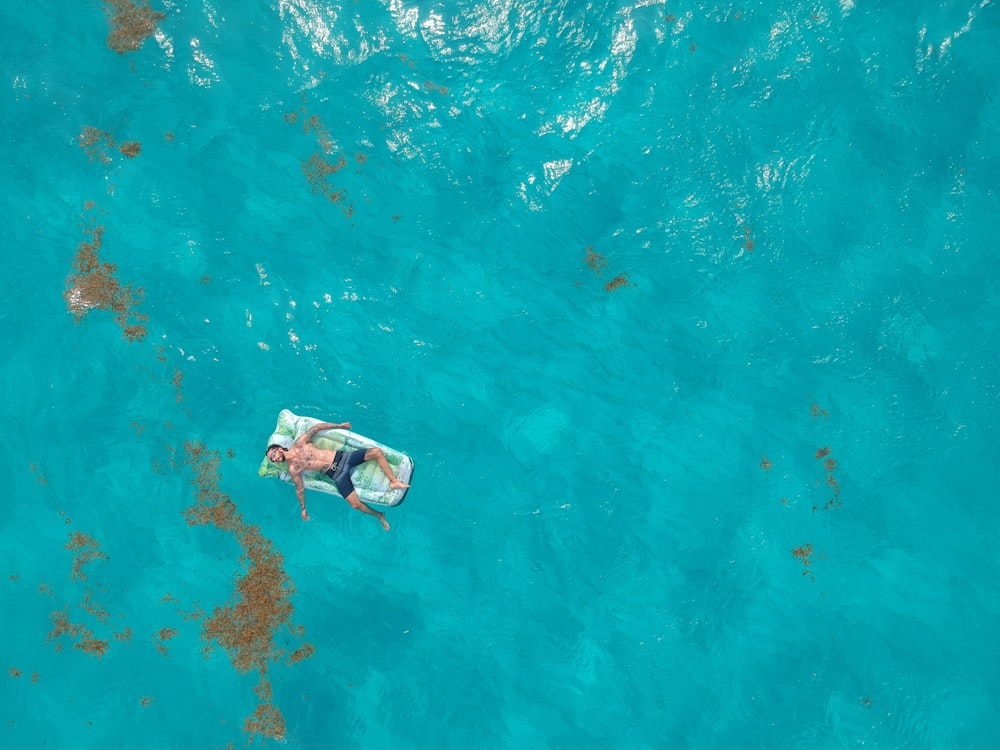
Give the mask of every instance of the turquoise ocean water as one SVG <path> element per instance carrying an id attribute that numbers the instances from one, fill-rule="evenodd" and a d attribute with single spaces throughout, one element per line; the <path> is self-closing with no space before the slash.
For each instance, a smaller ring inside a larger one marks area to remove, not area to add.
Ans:
<path id="1" fill-rule="evenodd" d="M 0 390 L 5 478 L 0 524 L 0 746 L 7 748 L 219 748 L 258 745 L 319 748 L 992 748 L 1000 746 L 997 468 L 999 302 L 994 225 L 1000 204 L 1000 9 L 994 1 L 696 3 L 219 1 L 154 0 L 154 4 L 14 0 L 0 10 L 3 169 Z M 301 522 L 292 488 L 256 474 L 279 409 L 338 421 L 415 457 L 414 485 L 387 532 L 334 496 L 309 494 L 310 524 Z M 259 658 L 249 670 L 207 628 L 212 616 L 252 602 L 243 630 Z M 185 521 L 198 495 L 239 513 L 244 533 Z M 276 588 L 245 593 L 258 561 L 246 544 L 264 545 Z M 115 27 L 140 32 L 137 49 L 120 54 L 107 45 Z M 277 591 L 285 609 L 269 621 L 259 603 Z"/>

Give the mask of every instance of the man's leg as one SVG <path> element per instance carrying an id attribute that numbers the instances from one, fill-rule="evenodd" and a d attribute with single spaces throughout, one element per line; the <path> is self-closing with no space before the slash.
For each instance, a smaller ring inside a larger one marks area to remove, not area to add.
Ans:
<path id="1" fill-rule="evenodd" d="M 391 527 L 384 517 L 384 513 L 375 510 L 366 504 L 360 501 L 357 495 L 356 491 L 352 491 L 345 498 L 353 508 L 369 515 L 372 515 L 378 518 L 384 529 L 388 531 Z"/>
<path id="2" fill-rule="evenodd" d="M 383 472 L 390 480 L 390 488 L 395 489 L 404 489 L 410 486 L 400 481 L 393 472 L 381 448 L 377 447 L 372 447 L 365 452 L 365 461 L 375 460 Z"/>
<path id="3" fill-rule="evenodd" d="M 360 449 L 348 455 L 334 479 L 338 491 L 353 508 L 364 513 L 378 518 L 385 530 L 389 530 L 389 525 L 382 512 L 375 510 L 360 500 L 350 476 L 350 469 L 362 463 L 365 452 Z"/>

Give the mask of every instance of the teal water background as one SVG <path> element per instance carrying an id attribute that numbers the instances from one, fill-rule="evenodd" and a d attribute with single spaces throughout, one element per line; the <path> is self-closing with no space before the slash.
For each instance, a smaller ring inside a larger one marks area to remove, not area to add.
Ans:
<path id="1" fill-rule="evenodd" d="M 0 742 L 4 748 L 218 748 L 255 743 L 307 748 L 994 748 L 1000 743 L 997 468 L 999 302 L 994 229 L 1000 161 L 1000 12 L 994 2 L 692 4 L 536 2 L 477 3 L 163 2 L 158 34 L 125 56 L 105 46 L 109 25 L 100 3 L 4 3 L 2 20 L 4 210 L 0 381 L 6 474 L 0 533 Z M 181 457 L 192 439 L 220 453 L 219 486 L 285 557 L 297 632 L 280 631 L 279 644 L 313 644 L 314 657 L 268 671 L 288 731 L 281 741 L 244 732 L 258 677 L 238 674 L 217 644 L 207 655 L 200 624 L 183 613 L 226 603 L 242 550 L 227 533 L 184 523 L 195 485 Z M 415 457 L 416 478 L 388 533 L 334 496 L 309 495 L 311 523 L 301 522 L 291 487 L 256 477 L 265 442 L 280 408 L 338 421 Z M 112 314 L 94 309 L 77 323 L 63 296 L 86 226 L 104 225 L 100 257 L 142 292 L 146 339 L 129 343 Z M 64 609 L 111 645 L 100 659 L 51 636 L 53 612 Z M 86 125 L 143 145 L 135 157 L 90 158 L 78 141 Z M 106 556 L 75 581 L 68 532 L 88 533 Z M 302 169 L 314 155 L 346 165 L 313 190 Z"/>

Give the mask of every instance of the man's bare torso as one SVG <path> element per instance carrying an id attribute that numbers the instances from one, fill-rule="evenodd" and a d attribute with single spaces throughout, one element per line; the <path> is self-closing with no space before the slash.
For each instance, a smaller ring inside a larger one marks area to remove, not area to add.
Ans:
<path id="1" fill-rule="evenodd" d="M 335 451 L 322 449 L 310 443 L 298 443 L 291 446 L 286 453 L 286 459 L 289 471 L 292 475 L 307 471 L 313 471 L 324 472 L 330 468 L 336 455 Z"/>

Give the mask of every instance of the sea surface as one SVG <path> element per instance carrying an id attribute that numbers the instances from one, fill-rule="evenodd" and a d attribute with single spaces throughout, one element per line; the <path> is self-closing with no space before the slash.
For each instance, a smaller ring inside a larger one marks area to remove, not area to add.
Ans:
<path id="1" fill-rule="evenodd" d="M 6 198 L 0 225 L 0 410 L 4 477 L 0 522 L 0 748 L 27 748 L 616 748 L 785 748 L 1000 748 L 1000 448 L 1000 297 L 996 224 L 1000 209 L 1000 8 L 995 0 L 701 2 L 200 0 L 12 0 L 0 6 L 0 174 Z M 417 468 L 405 503 L 387 511 L 391 532 L 335 496 L 310 492 L 304 523 L 292 487 L 257 472 L 280 409 L 338 422 L 413 457 Z"/>

